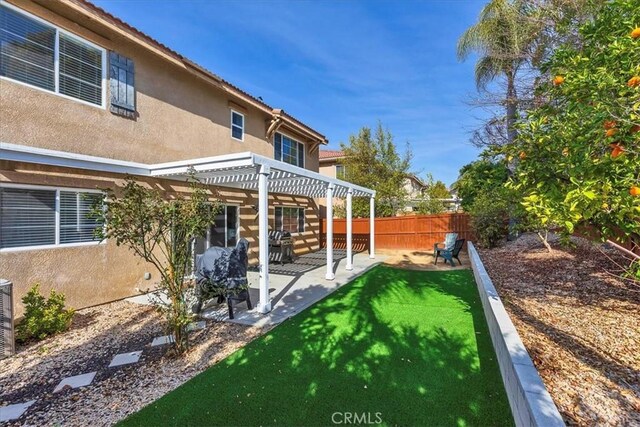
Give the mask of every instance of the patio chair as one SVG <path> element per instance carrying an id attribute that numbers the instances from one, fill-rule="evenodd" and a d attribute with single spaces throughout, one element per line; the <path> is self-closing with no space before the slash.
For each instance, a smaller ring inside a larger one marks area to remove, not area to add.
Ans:
<path id="1" fill-rule="evenodd" d="M 459 234 L 451 232 L 453 233 L 448 233 L 445 235 L 445 239 L 444 243 L 435 243 L 434 245 L 434 249 L 433 256 L 436 262 L 437 260 L 437 253 L 438 249 L 441 249 L 449 250 L 453 249 L 454 246 L 458 236 L 458 235 Z M 442 249 L 440 245 L 443 245 Z"/>
<path id="2" fill-rule="evenodd" d="M 439 256 L 443 258 L 446 265 L 447 260 L 453 268 L 454 264 L 455 265 L 453 261 L 454 257 L 458 261 L 461 266 L 462 264 L 459 258 L 459 254 L 464 244 L 465 239 L 459 239 L 455 241 L 453 248 L 449 250 L 442 248 L 437 249 L 436 251 L 435 264 L 437 264 L 437 260 Z"/>
<path id="3" fill-rule="evenodd" d="M 216 298 L 220 304 L 226 299 L 228 307 L 229 318 L 234 319 L 233 306 L 240 302 L 246 302 L 248 310 L 252 309 L 247 276 L 248 258 L 248 241 L 244 238 L 239 240 L 235 248 L 211 247 L 203 254 L 196 257 L 196 268 L 195 275 L 196 281 L 195 294 L 197 299 L 192 311 L 196 314 L 200 314 L 204 301 Z"/>

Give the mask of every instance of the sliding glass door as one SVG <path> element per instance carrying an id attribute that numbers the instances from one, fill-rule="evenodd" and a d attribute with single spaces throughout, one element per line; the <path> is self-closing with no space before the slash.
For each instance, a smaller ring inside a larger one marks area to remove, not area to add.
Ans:
<path id="1" fill-rule="evenodd" d="M 216 246 L 219 247 L 235 247 L 239 238 L 239 207 L 231 205 L 224 205 L 216 216 L 215 221 L 209 227 L 205 235 L 195 239 L 193 246 L 194 262 L 195 267 L 195 256 L 204 253 L 208 248 Z"/>

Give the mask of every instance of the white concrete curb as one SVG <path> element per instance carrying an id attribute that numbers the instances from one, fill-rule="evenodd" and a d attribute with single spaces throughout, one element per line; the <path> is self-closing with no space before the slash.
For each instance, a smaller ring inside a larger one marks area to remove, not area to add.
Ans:
<path id="1" fill-rule="evenodd" d="M 468 252 L 494 348 L 513 415 L 517 426 L 547 427 L 566 426 L 557 408 L 540 377 L 505 308 L 473 244 L 468 241 Z"/>

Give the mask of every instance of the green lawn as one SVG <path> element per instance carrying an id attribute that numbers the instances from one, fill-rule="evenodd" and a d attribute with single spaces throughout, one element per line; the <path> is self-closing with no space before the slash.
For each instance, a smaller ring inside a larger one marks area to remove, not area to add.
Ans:
<path id="1" fill-rule="evenodd" d="M 422 272 L 379 266 L 368 272 L 168 394 L 123 421 L 122 426 L 190 425 L 195 426 L 218 425 L 317 425 L 348 424 L 345 412 L 358 415 L 348 421 L 379 423 L 386 425 L 514 425 L 472 274 L 469 270 Z"/>

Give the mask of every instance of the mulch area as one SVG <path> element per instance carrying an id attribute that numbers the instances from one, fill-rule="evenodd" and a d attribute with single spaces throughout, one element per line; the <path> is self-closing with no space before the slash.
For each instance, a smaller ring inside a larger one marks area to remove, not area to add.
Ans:
<path id="1" fill-rule="evenodd" d="M 104 426 L 113 424 L 177 387 L 208 367 L 218 362 L 266 331 L 261 329 L 223 322 L 207 322 L 206 329 L 191 332 L 191 349 L 182 359 L 172 356 L 169 345 L 150 347 L 153 338 L 165 334 L 163 318 L 152 307 L 121 301 L 77 311 L 69 331 L 42 341 L 18 347 L 16 355 L 0 362 L 0 406 L 37 400 L 18 420 L 6 424 L 11 425 L 29 425 Z M 53 389 L 64 377 L 92 372 L 98 371 L 90 386 L 53 393 Z M 141 359 L 135 364 L 107 368 L 114 354 L 142 350 Z"/>
<path id="2" fill-rule="evenodd" d="M 619 253 L 579 238 L 572 239 L 573 248 L 563 248 L 557 240 L 552 243 L 553 251 L 549 254 L 534 234 L 525 236 L 500 248 L 480 251 L 481 258 L 500 294 L 507 309 L 546 386 L 557 405 L 566 423 L 570 425 L 640 425 L 640 285 L 620 278 L 617 265 L 625 261 Z"/>

